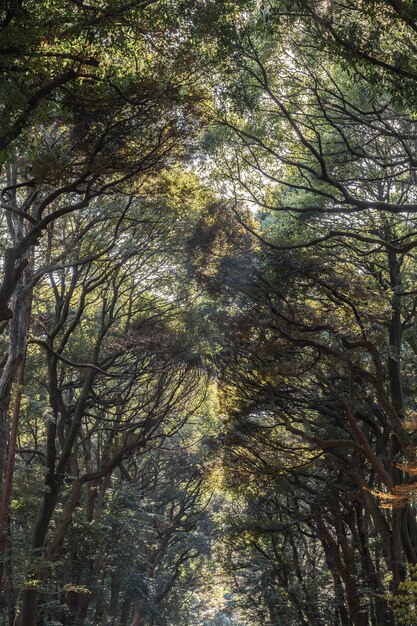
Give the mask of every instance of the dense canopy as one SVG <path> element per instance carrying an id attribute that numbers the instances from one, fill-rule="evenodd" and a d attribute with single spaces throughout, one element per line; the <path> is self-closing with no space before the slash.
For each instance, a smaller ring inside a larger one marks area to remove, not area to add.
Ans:
<path id="1" fill-rule="evenodd" d="M 417 615 L 417 5 L 407 0 L 6 0 L 0 9 L 0 380 L 0 626 L 416 626 Z"/>

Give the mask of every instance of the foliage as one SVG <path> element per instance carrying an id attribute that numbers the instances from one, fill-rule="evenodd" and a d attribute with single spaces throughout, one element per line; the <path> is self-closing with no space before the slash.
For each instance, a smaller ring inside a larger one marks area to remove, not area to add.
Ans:
<path id="1" fill-rule="evenodd" d="M 409 1 L 235 0 L 30 1 L 6 2 L 0 12 L 1 252 L 5 267 L 0 288 L 0 473 L 3 497 L 0 509 L 0 623 L 9 626 L 203 626 L 391 626 L 414 623 L 417 550 L 416 491 L 416 255 L 416 9 Z"/>

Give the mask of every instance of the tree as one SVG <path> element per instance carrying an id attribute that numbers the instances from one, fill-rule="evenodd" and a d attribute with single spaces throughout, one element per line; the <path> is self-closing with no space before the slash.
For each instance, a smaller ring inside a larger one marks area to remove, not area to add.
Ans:
<path id="1" fill-rule="evenodd" d="M 361 575 L 351 563 L 362 563 L 363 583 L 381 591 L 385 585 L 378 569 L 381 550 L 391 573 L 394 593 L 405 576 L 405 560 L 414 564 L 415 522 L 413 499 L 414 431 L 411 425 L 414 406 L 413 344 L 415 303 L 412 282 L 415 240 L 414 219 L 414 118 L 381 90 L 371 90 L 368 78 L 356 74 L 354 84 L 345 67 L 327 56 L 327 47 L 318 49 L 300 24 L 281 15 L 279 24 L 272 18 L 248 35 L 243 34 L 235 68 L 237 78 L 225 88 L 214 152 L 220 164 L 218 175 L 229 198 L 232 212 L 265 251 L 253 256 L 244 281 L 223 280 L 228 297 L 234 297 L 236 314 L 230 315 L 221 370 L 228 413 L 243 435 L 230 434 L 239 469 L 259 463 L 261 476 L 278 471 L 297 476 L 291 488 L 318 496 L 320 484 L 326 485 L 327 503 L 309 503 L 316 538 L 322 543 L 323 560 L 334 573 L 334 590 L 343 589 L 345 614 L 336 618 L 360 625 L 370 623 L 392 623 L 392 612 L 385 601 L 361 605 Z M 331 472 L 292 469 L 291 458 L 298 459 L 303 449 L 307 466 L 316 467 L 309 458 L 323 455 Z M 261 211 L 259 228 L 248 222 L 239 206 L 249 204 Z M 363 540 L 363 523 L 374 525 Z M 291 445 L 280 444 L 284 432 L 291 438 Z M 284 30 L 290 23 L 298 25 L 286 37 Z M 299 596 L 294 594 L 294 610 L 300 610 Z M 287 461 L 281 469 L 280 456 L 286 450 Z M 280 581 L 281 588 L 290 585 L 288 575 Z"/>

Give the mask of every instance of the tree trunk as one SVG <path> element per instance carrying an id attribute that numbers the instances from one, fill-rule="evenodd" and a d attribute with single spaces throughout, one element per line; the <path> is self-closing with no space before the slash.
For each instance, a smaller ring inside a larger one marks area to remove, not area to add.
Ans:
<path id="1" fill-rule="evenodd" d="M 16 393 L 15 397 L 10 436 L 6 470 L 0 510 L 0 587 L 2 587 L 4 566 L 6 556 L 5 552 L 6 548 L 6 539 L 7 531 L 6 527 L 8 523 L 10 503 L 12 492 L 12 486 L 14 473 L 16 450 L 20 412 L 25 366 L 25 355 L 22 355 L 19 368 Z"/>
<path id="2" fill-rule="evenodd" d="M 45 482 L 46 486 L 41 507 L 32 537 L 32 555 L 35 559 L 43 556 L 45 541 L 49 526 L 63 482 L 63 478 L 81 423 L 85 407 L 94 378 L 94 373 L 91 369 L 87 374 L 82 391 L 76 405 L 71 426 L 68 433 L 63 451 L 57 465 L 55 457 L 56 418 L 49 421 L 48 428 L 47 451 L 47 464 L 48 468 Z M 37 589 L 29 586 L 22 592 L 22 610 L 19 626 L 35 626 L 36 620 Z M 41 568 L 34 568 L 28 579 L 42 580 L 45 575 L 45 567 Z"/>
<path id="3" fill-rule="evenodd" d="M 138 605 L 134 614 L 134 616 L 130 626 L 144 626 L 144 614 L 143 616 L 144 608 L 144 603 L 142 600 Z"/>
<path id="4" fill-rule="evenodd" d="M 30 286 L 30 282 L 32 278 L 32 265 L 29 265 L 22 278 L 19 286 L 12 300 L 12 307 L 15 314 L 9 323 L 9 349 L 6 362 L 0 377 L 0 480 L 2 481 L 6 471 L 7 442 L 9 439 L 8 427 L 7 426 L 12 387 L 15 380 L 17 372 L 24 358 L 26 352 L 27 336 L 29 331 L 30 323 L 32 296 L 32 290 Z"/>
<path id="5" fill-rule="evenodd" d="M 132 597 L 130 593 L 129 589 L 125 592 L 125 596 L 121 609 L 120 620 L 119 624 L 121 625 L 119 626 L 128 626 L 128 623 L 131 610 L 132 601 Z"/>

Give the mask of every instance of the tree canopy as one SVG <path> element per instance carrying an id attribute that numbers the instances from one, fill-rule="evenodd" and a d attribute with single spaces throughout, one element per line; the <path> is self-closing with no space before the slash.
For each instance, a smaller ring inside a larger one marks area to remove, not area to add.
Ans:
<path id="1" fill-rule="evenodd" d="M 407 0 L 338 1 L 306 0 L 218 0 L 9 1 L 0 10 L 0 242 L 3 273 L 0 283 L 0 626 L 413 626 L 417 608 L 417 439 L 417 303 L 416 84 L 417 9 Z"/>

